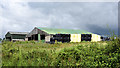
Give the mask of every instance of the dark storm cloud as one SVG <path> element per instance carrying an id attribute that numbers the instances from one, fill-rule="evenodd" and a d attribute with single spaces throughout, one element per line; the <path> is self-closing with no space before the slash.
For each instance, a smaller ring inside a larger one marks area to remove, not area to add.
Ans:
<path id="1" fill-rule="evenodd" d="M 118 25 L 117 16 L 118 16 L 117 13 L 117 3 L 113 2 L 95 2 L 89 3 L 91 2 L 82 2 L 62 3 L 38 3 L 34 2 L 36 3 L 29 3 L 29 4 L 31 7 L 32 8 L 39 10 L 45 14 L 49 15 L 53 15 L 55 17 L 51 20 L 51 24 L 50 27 L 61 28 L 81 29 L 89 31 L 95 33 L 104 34 L 108 34 L 109 32 L 107 26 L 107 25 L 113 30 L 117 33 L 118 26 L 116 25 Z"/>
<path id="2" fill-rule="evenodd" d="M 108 33 L 107 30 L 106 25 L 110 25 L 109 26 L 112 30 L 116 30 L 118 27 L 117 28 L 118 23 L 117 18 L 117 2 L 26 2 L 16 3 L 12 1 L 7 2 L 7 1 L 4 3 L 0 4 L 1 5 L 3 5 L 0 8 L 3 12 L 3 15 L 0 16 L 1 20 L 2 18 L 3 30 L 2 28 L 3 32 L 2 37 L 4 37 L 5 33 L 8 31 L 30 31 L 35 27 L 43 27 L 60 28 L 75 29 L 79 29 L 88 31 L 96 33 L 101 33 L 105 34 L 104 32 Z M 101 31 L 104 30 L 106 31 Z"/>
<path id="3" fill-rule="evenodd" d="M 117 32 L 118 29 L 117 28 L 111 29 L 112 28 L 105 26 L 107 27 L 102 27 L 98 25 L 91 24 L 87 24 L 86 27 L 92 30 L 90 30 L 90 31 L 97 34 L 104 35 L 112 35 L 115 31 L 116 33 L 114 34 L 118 35 L 118 30 Z"/>

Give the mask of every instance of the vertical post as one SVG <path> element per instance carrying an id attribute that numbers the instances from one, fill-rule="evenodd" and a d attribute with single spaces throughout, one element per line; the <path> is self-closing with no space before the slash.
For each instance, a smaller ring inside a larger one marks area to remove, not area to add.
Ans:
<path id="1" fill-rule="evenodd" d="M 38 34 L 38 41 L 40 41 L 40 34 Z"/>
<path id="2" fill-rule="evenodd" d="M 37 40 L 35 38 L 35 34 L 34 36 L 34 40 Z"/>
<path id="3" fill-rule="evenodd" d="M 11 34 L 11 38 L 10 36 L 11 39 L 10 40 L 11 42 L 13 38 Z"/>

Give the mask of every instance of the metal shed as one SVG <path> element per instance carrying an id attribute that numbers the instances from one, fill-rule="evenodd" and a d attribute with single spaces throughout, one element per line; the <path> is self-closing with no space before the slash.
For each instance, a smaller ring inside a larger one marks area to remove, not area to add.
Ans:
<path id="1" fill-rule="evenodd" d="M 9 41 L 24 41 L 26 36 L 28 33 L 29 32 L 7 32 L 6 36 L 5 34 L 5 39 Z"/>
<path id="2" fill-rule="evenodd" d="M 68 29 L 62 29 L 48 28 L 38 27 L 36 27 L 25 37 L 29 39 L 27 40 L 37 40 L 35 41 L 44 40 L 46 42 L 51 42 L 49 41 L 54 40 L 55 42 L 55 40 L 64 42 L 65 43 L 66 37 L 68 41 L 66 41 L 66 42 L 75 42 L 88 41 L 94 41 L 97 40 L 96 41 L 100 41 L 100 36 L 99 38 L 98 36 L 99 40 L 96 39 L 98 38 L 96 38 L 97 36 L 96 37 L 94 33 L 93 35 L 93 33 L 82 30 L 78 30 Z"/>

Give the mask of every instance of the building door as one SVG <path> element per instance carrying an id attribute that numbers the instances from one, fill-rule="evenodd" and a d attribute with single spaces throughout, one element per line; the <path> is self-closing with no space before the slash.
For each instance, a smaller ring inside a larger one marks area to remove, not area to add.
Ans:
<path id="1" fill-rule="evenodd" d="M 32 34 L 32 39 L 30 40 L 38 40 L 38 36 L 39 35 L 35 34 L 33 36 Z"/>

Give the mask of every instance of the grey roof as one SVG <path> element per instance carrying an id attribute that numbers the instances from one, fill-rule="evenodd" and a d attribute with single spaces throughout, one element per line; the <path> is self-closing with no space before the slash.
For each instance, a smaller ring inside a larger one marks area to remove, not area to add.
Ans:
<path id="1" fill-rule="evenodd" d="M 26 37 L 30 37 L 31 35 L 29 32 L 26 36 Z"/>
<path id="2" fill-rule="evenodd" d="M 25 34 L 25 35 L 29 33 L 30 32 L 11 32 L 11 31 L 8 33 L 13 34 Z"/>

